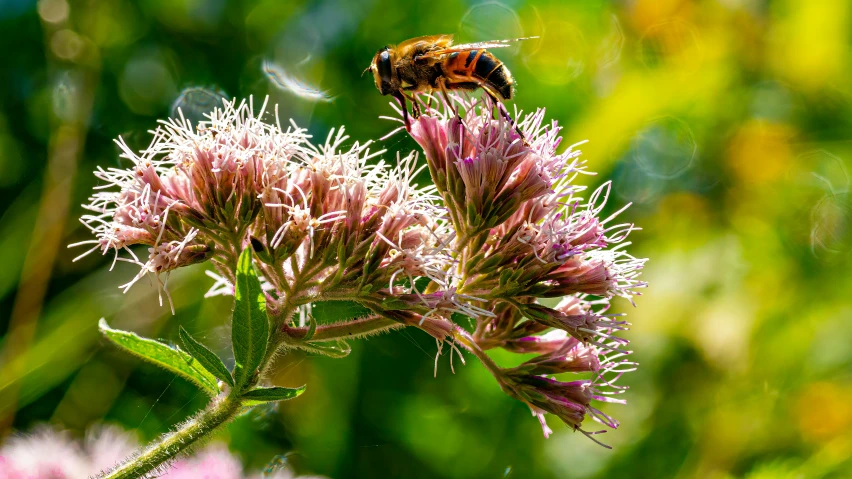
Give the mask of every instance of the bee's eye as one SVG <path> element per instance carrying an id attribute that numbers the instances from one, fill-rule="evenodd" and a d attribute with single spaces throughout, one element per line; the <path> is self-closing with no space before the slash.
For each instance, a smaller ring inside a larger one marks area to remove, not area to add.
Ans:
<path id="1" fill-rule="evenodd" d="M 391 56 L 388 50 L 386 49 L 379 53 L 376 64 L 377 68 L 377 74 L 380 81 L 380 89 L 382 94 L 385 95 L 391 93 L 391 83 L 392 73 Z"/>

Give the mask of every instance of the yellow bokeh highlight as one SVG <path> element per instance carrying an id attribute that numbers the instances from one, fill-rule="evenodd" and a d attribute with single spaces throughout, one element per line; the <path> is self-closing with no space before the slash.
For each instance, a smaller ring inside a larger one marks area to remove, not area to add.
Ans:
<path id="1" fill-rule="evenodd" d="M 852 13 L 852 3 L 843 1 L 809 1 L 789 0 L 782 5 L 777 6 L 777 14 L 783 12 L 783 19 L 775 27 L 771 33 L 771 59 L 774 69 L 788 79 L 805 88 L 813 91 L 845 81 L 849 71 L 848 55 L 850 46 L 849 39 L 850 17 Z"/>
<path id="2" fill-rule="evenodd" d="M 743 124 L 734 135 L 729 146 L 727 161 L 728 165 L 734 173 L 742 182 L 750 184 L 761 184 L 776 180 L 789 170 L 793 153 L 790 143 L 795 133 L 792 126 L 761 121 L 753 121 Z"/>
<path id="3" fill-rule="evenodd" d="M 634 3 L 631 8 L 631 19 L 636 28 L 641 31 L 672 17 L 682 16 L 689 12 L 692 2 L 688 0 L 639 0 Z"/>
<path id="4" fill-rule="evenodd" d="M 832 382 L 819 382 L 806 385 L 797 397 L 791 411 L 791 420 L 798 428 L 802 435 L 812 441 L 819 442 L 826 442 L 845 434 L 852 426 L 852 403 L 849 398 L 852 397 L 852 385 Z"/>

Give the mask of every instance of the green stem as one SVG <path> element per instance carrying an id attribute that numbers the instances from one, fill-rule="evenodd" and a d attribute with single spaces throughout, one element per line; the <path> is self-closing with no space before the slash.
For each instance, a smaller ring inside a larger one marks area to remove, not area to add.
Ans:
<path id="1" fill-rule="evenodd" d="M 362 298 L 358 296 L 358 292 L 354 289 L 337 289 L 333 288 L 330 290 L 320 292 L 322 293 L 307 295 L 303 295 L 293 299 L 294 304 L 299 306 L 310 303 L 322 301 L 354 301 L 362 299 Z M 306 289 L 317 286 L 314 282 L 302 285 L 302 289 Z"/>
<path id="2" fill-rule="evenodd" d="M 503 383 L 503 372 L 466 331 L 456 326 L 452 334 L 453 339 L 459 344 L 475 355 L 486 368 L 502 385 Z"/>
<path id="3" fill-rule="evenodd" d="M 335 323 L 317 326 L 314 335 L 307 341 L 312 342 L 332 341 L 339 339 L 347 339 L 359 338 L 383 331 L 404 327 L 405 325 L 396 321 L 380 316 L 375 315 L 344 322 Z M 306 336 L 309 330 L 307 327 L 294 327 L 292 328 L 286 328 L 286 334 L 290 337 L 294 339 L 300 340 Z"/>
<path id="4" fill-rule="evenodd" d="M 282 346 L 288 344 L 288 338 L 284 331 L 285 325 L 290 321 L 296 310 L 296 307 L 292 305 L 288 297 L 282 306 L 282 310 L 277 315 L 270 315 L 270 333 L 265 354 L 258 368 L 259 377 L 264 377 L 268 369 L 274 362 L 273 360 Z"/>
<path id="5" fill-rule="evenodd" d="M 508 380 L 503 371 L 490 357 L 470 335 L 467 331 L 457 326 L 451 334 L 454 340 L 463 347 L 475 355 L 496 380 L 504 392 L 509 395 L 523 401 L 522 396 L 516 391 L 512 381 Z"/>
<path id="6" fill-rule="evenodd" d="M 139 454 L 131 457 L 113 470 L 102 474 L 102 479 L 136 479 L 166 464 L 199 440 L 207 436 L 224 424 L 234 418 L 241 408 L 241 403 L 239 398 L 228 396 L 223 399 L 212 403 L 209 407 L 187 422 L 179 429 L 166 436 L 159 441 L 149 446 Z"/>
<path id="7" fill-rule="evenodd" d="M 220 396 L 213 399 L 207 408 L 185 423 L 178 429 L 145 448 L 111 470 L 102 472 L 98 477 L 102 479 L 134 479 L 147 476 L 151 472 L 168 464 L 195 444 L 209 436 L 217 429 L 233 420 L 244 408 L 240 395 L 243 391 L 234 389 L 226 396 Z M 270 318 L 273 332 L 269 338 L 266 352 L 258 368 L 256 378 L 261 378 L 273 362 L 275 355 L 288 338 L 281 332 L 296 310 L 296 306 L 287 294 L 279 312 Z M 238 256 L 237 252 L 241 246 L 237 238 L 232 235 L 232 248 L 223 249 L 225 257 L 219 267 L 230 275 L 232 282 L 236 275 Z M 299 288 L 301 279 L 298 270 L 294 288 Z M 247 389 L 256 384 L 256 379 L 243 389 Z"/>

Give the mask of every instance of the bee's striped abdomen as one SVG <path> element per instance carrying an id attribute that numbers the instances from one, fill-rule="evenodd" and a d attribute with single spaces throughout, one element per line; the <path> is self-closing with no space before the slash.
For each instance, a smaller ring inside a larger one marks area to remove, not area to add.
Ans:
<path id="1" fill-rule="evenodd" d="M 474 70 L 474 76 L 487 84 L 497 91 L 505 101 L 511 99 L 513 95 L 513 79 L 510 72 L 503 63 L 487 51 L 483 51 L 477 58 Z"/>
<path id="2" fill-rule="evenodd" d="M 510 72 L 501 61 L 485 50 L 471 50 L 467 52 L 452 53 L 447 59 L 443 68 L 447 75 L 454 84 L 466 84 L 475 81 L 486 86 L 491 91 L 505 100 L 511 99 L 513 95 L 513 79 Z"/>

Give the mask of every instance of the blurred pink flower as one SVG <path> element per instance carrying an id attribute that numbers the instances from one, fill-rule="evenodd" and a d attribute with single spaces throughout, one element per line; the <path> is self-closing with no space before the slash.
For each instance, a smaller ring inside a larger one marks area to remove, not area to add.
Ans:
<path id="1" fill-rule="evenodd" d="M 132 453 L 138 445 L 131 435 L 116 427 L 97 427 L 89 431 L 82 442 L 72 438 L 70 434 L 44 426 L 29 434 L 13 436 L 0 448 L 0 479 L 77 479 L 93 476 L 117 463 Z M 230 453 L 224 444 L 213 443 L 191 457 L 179 459 L 158 473 L 155 477 L 167 479 L 292 479 L 296 477 L 307 479 L 323 479 L 318 476 L 297 476 L 284 467 L 265 474 L 259 472 L 246 475 L 239 459 Z"/>

